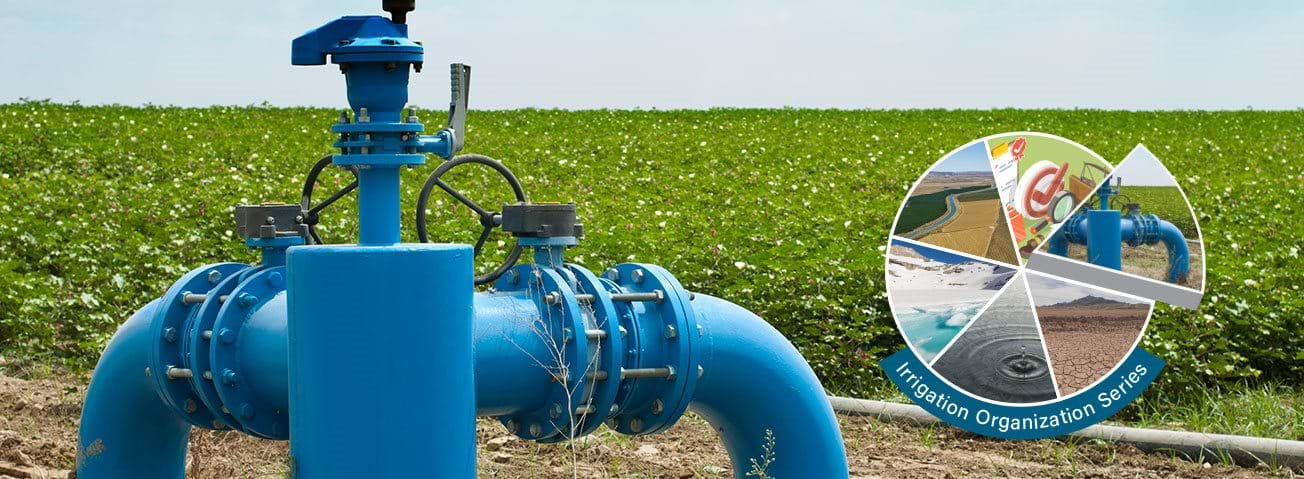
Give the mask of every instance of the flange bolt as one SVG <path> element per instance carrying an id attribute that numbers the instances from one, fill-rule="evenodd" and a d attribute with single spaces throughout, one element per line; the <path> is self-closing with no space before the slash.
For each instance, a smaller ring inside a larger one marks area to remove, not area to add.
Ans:
<path id="1" fill-rule="evenodd" d="M 234 371 L 230 369 L 225 369 L 222 374 L 223 381 L 229 386 L 234 386 L 238 384 L 239 378 L 238 374 Z"/>

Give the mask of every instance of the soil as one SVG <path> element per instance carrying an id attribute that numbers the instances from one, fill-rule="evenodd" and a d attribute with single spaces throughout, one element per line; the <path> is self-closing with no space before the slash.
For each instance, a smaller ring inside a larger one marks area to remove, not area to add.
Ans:
<path id="1" fill-rule="evenodd" d="M 1132 348 L 1142 331 L 1149 312 L 1149 305 L 1135 305 L 1062 307 L 1058 306 L 1038 307 L 1037 311 L 1054 371 L 1061 393 L 1066 396 L 1093 384 L 1116 366 Z"/>
<path id="2" fill-rule="evenodd" d="M 1140 452 L 1134 448 L 1104 443 L 1067 444 L 1061 441 L 1011 442 L 982 438 L 950 428 L 897 425 L 863 417 L 841 417 L 853 478 L 1048 477 L 1150 478 L 1264 477 L 1272 471 L 1211 464 L 1198 464 Z M 707 423 L 690 414 L 665 433 L 647 437 L 624 437 L 606 429 L 567 445 L 541 445 L 517 439 L 491 418 L 479 420 L 479 476 L 487 478 L 725 478 L 732 477 L 726 452 Z M 0 376 L 0 478 L 62 478 L 70 476 L 77 439 L 76 430 L 87 378 L 29 380 Z M 288 443 L 256 439 L 237 432 L 194 431 L 189 448 L 187 478 L 285 478 Z M 1282 477 L 1293 477 L 1289 471 L 1278 471 Z"/>
<path id="3" fill-rule="evenodd" d="M 1127 273 L 1143 277 L 1162 281 L 1166 281 L 1168 270 L 1168 256 L 1166 247 L 1162 244 L 1131 246 L 1124 245 L 1122 249 L 1122 270 Z M 1204 282 L 1204 269 L 1202 244 L 1195 240 L 1188 240 L 1187 244 L 1189 252 L 1189 275 L 1185 281 L 1177 283 L 1189 288 L 1201 290 Z M 1082 262 L 1086 262 L 1086 249 L 1085 245 L 1071 244 L 1069 250 L 1069 257 Z"/>

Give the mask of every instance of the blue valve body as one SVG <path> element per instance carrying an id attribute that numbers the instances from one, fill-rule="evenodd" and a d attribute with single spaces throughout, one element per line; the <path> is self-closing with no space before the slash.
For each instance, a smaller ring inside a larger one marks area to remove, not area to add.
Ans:
<path id="1" fill-rule="evenodd" d="M 421 71 L 424 48 L 407 37 L 407 26 L 379 16 L 345 16 L 305 33 L 293 41 L 291 59 L 294 65 L 324 65 L 328 61 L 338 64 L 346 79 L 347 94 L 353 117 L 334 126 L 331 130 L 341 136 L 335 145 L 341 151 L 332 159 L 335 165 L 358 167 L 359 245 L 386 245 L 399 243 L 400 208 L 399 168 L 424 164 L 426 152 L 447 158 L 453 154 L 452 141 L 447 132 L 423 136 L 424 126 L 417 121 L 406 121 L 401 112 L 408 101 L 408 82 L 411 71 Z"/>

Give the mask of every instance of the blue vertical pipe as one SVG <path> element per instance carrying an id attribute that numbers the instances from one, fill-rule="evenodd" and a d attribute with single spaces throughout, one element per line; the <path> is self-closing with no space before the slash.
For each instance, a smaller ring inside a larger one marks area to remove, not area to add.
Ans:
<path id="1" fill-rule="evenodd" d="M 160 300 L 155 300 L 130 317 L 117 331 L 96 366 L 83 407 L 76 460 L 77 477 L 85 479 L 174 479 L 183 477 L 190 424 L 178 416 L 163 402 L 146 370 L 151 352 L 151 324 Z M 149 374 L 163 374 L 151 370 Z"/>
<path id="2" fill-rule="evenodd" d="M 1122 244 L 1120 240 L 1121 228 L 1121 212 L 1117 210 L 1088 210 L 1086 220 L 1090 227 L 1085 229 L 1088 262 L 1100 266 L 1120 270 L 1122 266 L 1121 254 L 1122 250 Z"/>
<path id="3" fill-rule="evenodd" d="M 296 479 L 324 479 L 362 477 L 434 477 L 459 479 L 475 477 L 475 409 L 472 338 L 473 294 L 472 250 L 469 245 L 407 244 L 381 247 L 361 246 L 309 246 L 290 248 L 288 259 L 288 329 L 291 456 Z"/>
<path id="4" fill-rule="evenodd" d="M 358 175 L 359 184 L 358 193 L 359 245 L 389 245 L 398 243 L 400 239 L 400 171 L 398 167 L 387 166 L 361 169 Z"/>

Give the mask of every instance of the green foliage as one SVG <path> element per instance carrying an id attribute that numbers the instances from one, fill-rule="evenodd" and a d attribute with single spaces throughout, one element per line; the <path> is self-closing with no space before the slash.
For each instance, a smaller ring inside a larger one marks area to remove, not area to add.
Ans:
<path id="1" fill-rule="evenodd" d="M 909 197 L 897 222 L 896 234 L 902 234 L 910 232 L 943 216 L 948 210 L 947 198 L 957 194 L 956 201 L 960 201 L 964 198 L 962 195 L 970 194 L 978 190 L 991 190 L 994 194 L 995 190 L 988 186 L 978 185 L 959 188 L 947 189 L 931 193 L 917 195 Z"/>
<path id="2" fill-rule="evenodd" d="M 1129 200 L 1141 204 L 1143 214 L 1155 214 L 1161 219 L 1174 224 L 1188 240 L 1199 238 L 1196 226 L 1195 219 L 1178 189 L 1170 187 L 1144 186 L 1129 186 L 1125 183 L 1121 190 L 1125 200 Z M 1123 204 L 1116 204 L 1112 207 L 1121 208 Z"/>
<path id="3" fill-rule="evenodd" d="M 1075 110 L 911 111 L 822 111 L 786 110 L 472 112 L 467 142 L 471 151 L 500 158 L 518 173 L 534 201 L 576 201 L 588 235 L 570 257 L 596 270 L 625 260 L 662 264 L 691 289 L 727 298 L 762 314 L 797 345 L 833 393 L 853 395 L 879 390 L 883 381 L 877 360 L 903 347 L 884 295 L 884 249 L 895 212 L 916 178 L 946 152 L 975 138 L 1000 131 L 1039 130 L 1069 137 L 1116 161 L 1142 141 L 1174 170 L 1200 215 L 1208 257 L 1208 296 L 1199 312 L 1160 306 L 1143 345 L 1169 362 L 1158 394 L 1256 378 L 1296 384 L 1304 377 L 1304 278 L 1300 260 L 1303 112 L 1114 112 Z M 119 323 L 189 269 L 220 260 L 256 261 L 233 233 L 232 204 L 262 201 L 296 202 L 303 175 L 334 139 L 326 129 L 338 113 L 324 109 L 244 107 L 95 107 L 29 102 L 0 106 L 0 350 L 3 356 L 89 367 Z M 437 192 L 430 206 L 432 237 L 467 242 L 474 240 L 475 220 Z M 328 241 L 352 240 L 354 202 L 323 212 L 322 230 Z M 506 199 L 502 182 L 481 169 L 448 180 L 476 195 Z M 404 239 L 415 241 L 411 207 L 430 165 L 404 175 Z M 337 173 L 323 181 L 325 190 L 346 180 Z M 489 255 L 502 254 L 503 247 L 490 241 Z"/>
<path id="4" fill-rule="evenodd" d="M 1138 401 L 1125 410 L 1125 419 L 1135 418 L 1134 425 L 1148 427 L 1295 440 L 1304 440 L 1304 391 L 1278 385 L 1229 384 L 1213 387 L 1169 401 Z"/>

